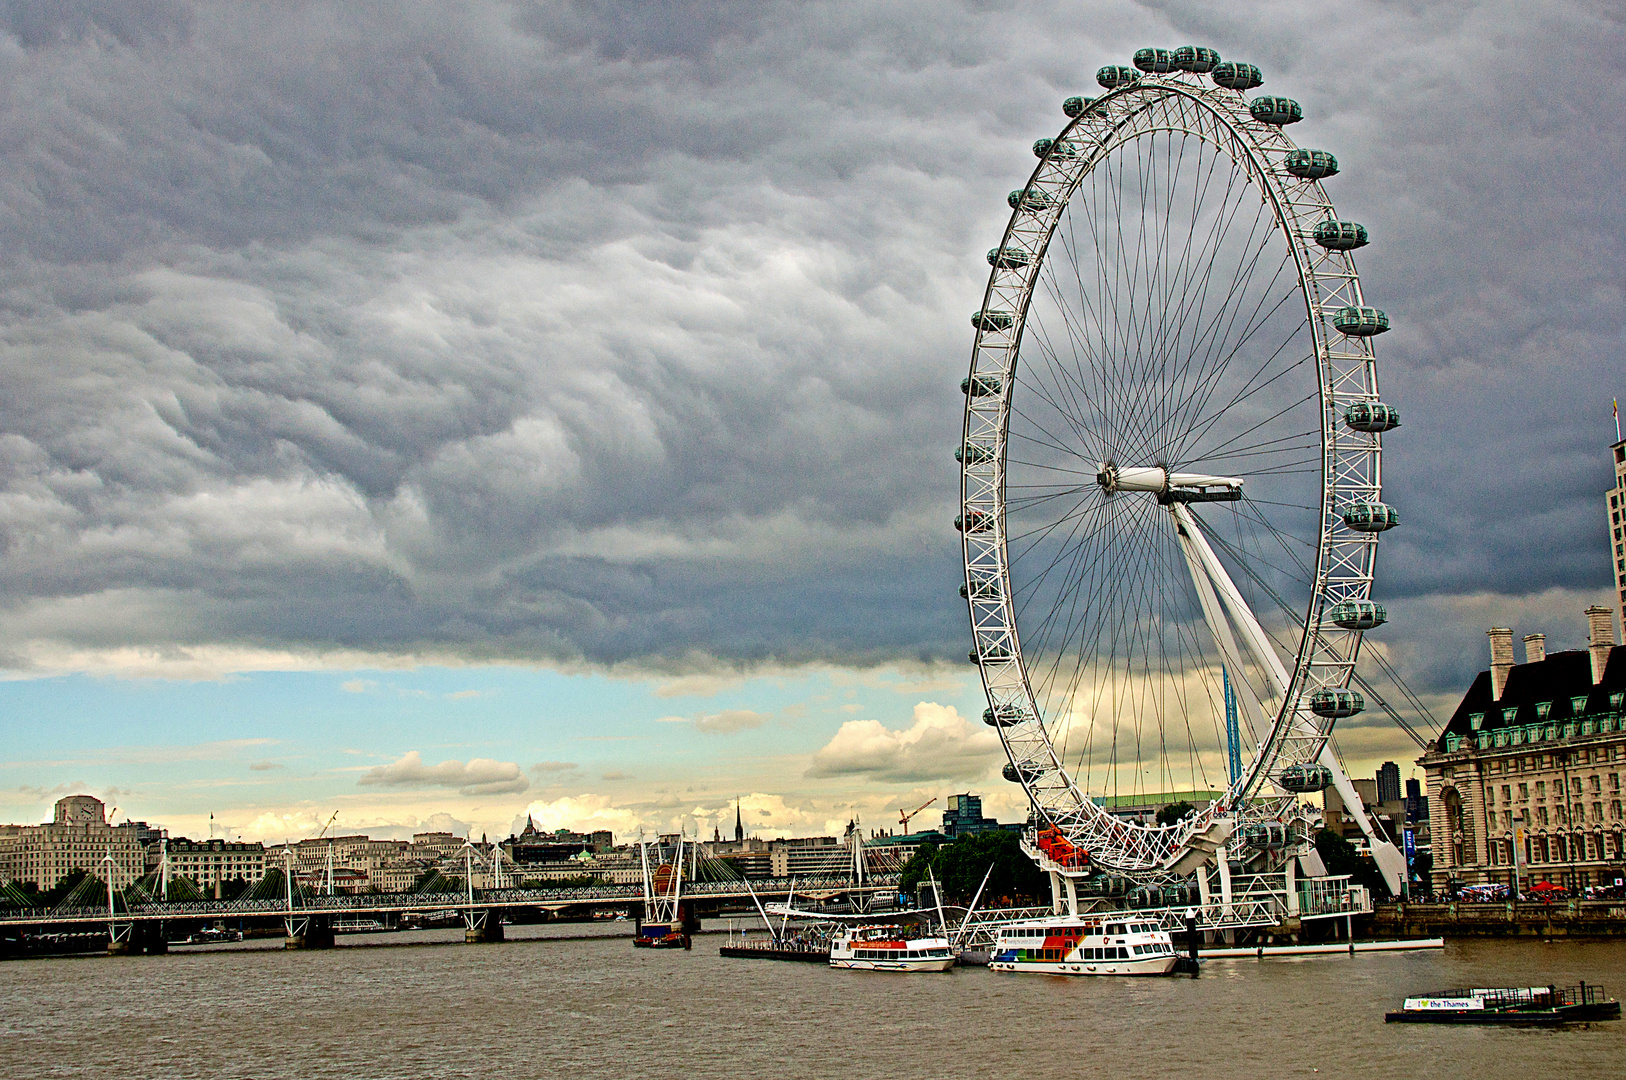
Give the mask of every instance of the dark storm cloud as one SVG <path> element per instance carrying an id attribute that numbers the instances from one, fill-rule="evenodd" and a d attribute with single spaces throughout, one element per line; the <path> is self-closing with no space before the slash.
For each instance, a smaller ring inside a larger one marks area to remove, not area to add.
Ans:
<path id="1" fill-rule="evenodd" d="M 1604 9 L 1380 5 L 1224 7 L 1176 4 L 1054 9 L 992 5 L 551 4 L 198 6 L 151 3 L 0 6 L 0 344 L 4 642 L 20 665 L 40 649 L 212 644 L 406 651 L 675 665 L 697 658 L 866 661 L 962 652 L 952 530 L 958 380 L 1005 194 L 1033 167 L 1027 144 L 1061 124 L 1057 102 L 1141 43 L 1201 40 L 1265 66 L 1270 88 L 1306 103 L 1299 141 L 1336 150 L 1346 166 L 1332 194 L 1377 239 L 1361 260 L 1369 294 L 1397 324 L 1381 350 L 1386 393 L 1406 410 L 1385 477 L 1408 525 L 1384 548 L 1384 590 L 1399 597 L 1606 585 L 1602 517 L 1606 407 L 1620 353 L 1622 31 Z"/>

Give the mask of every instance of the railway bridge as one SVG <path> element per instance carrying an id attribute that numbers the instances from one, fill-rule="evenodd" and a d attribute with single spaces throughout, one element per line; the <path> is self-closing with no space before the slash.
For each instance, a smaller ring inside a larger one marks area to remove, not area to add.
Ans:
<path id="1" fill-rule="evenodd" d="M 642 885 L 633 883 L 553 888 L 503 888 L 351 894 L 290 891 L 281 896 L 245 896 L 238 899 L 132 900 L 112 891 L 99 903 L 86 903 L 83 896 L 52 908 L 0 907 L 0 940 L 7 951 L 26 951 L 30 940 L 65 934 L 82 939 L 104 933 L 109 951 L 116 954 L 163 953 L 180 931 L 224 921 L 253 922 L 262 926 L 282 921 L 288 948 L 331 948 L 336 927 L 344 920 L 377 919 L 383 923 L 409 916 L 460 916 L 468 942 L 501 941 L 505 913 L 584 914 L 609 908 L 634 908 L 643 902 Z M 895 896 L 899 874 L 866 874 L 860 883 L 848 874 L 769 879 L 685 882 L 682 901 L 692 919 L 726 910 L 755 910 L 757 904 L 777 900 L 784 902 L 842 904 L 853 899 Z"/>

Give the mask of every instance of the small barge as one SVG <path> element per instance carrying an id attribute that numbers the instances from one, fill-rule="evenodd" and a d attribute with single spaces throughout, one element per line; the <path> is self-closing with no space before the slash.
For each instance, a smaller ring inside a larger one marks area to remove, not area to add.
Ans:
<path id="1" fill-rule="evenodd" d="M 786 941 L 777 942 L 771 939 L 751 939 L 720 946 L 719 951 L 721 956 L 735 958 L 828 963 L 830 956 L 828 944 L 822 947 Z"/>
<path id="2" fill-rule="evenodd" d="M 1384 1019 L 1390 1023 L 1464 1024 L 1520 1026 L 1552 1026 L 1620 1019 L 1621 1003 L 1606 996 L 1602 987 L 1583 983 L 1575 987 L 1530 987 L 1457 989 L 1430 996 L 1406 998 L 1400 1010 L 1388 1012 Z"/>

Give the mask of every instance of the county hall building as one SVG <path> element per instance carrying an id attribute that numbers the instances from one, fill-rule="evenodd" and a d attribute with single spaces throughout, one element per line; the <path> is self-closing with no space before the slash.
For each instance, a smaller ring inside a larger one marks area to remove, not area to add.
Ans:
<path id="1" fill-rule="evenodd" d="M 1606 496 L 1617 604 L 1587 608 L 1588 649 L 1547 654 L 1543 634 L 1525 636 L 1525 663 L 1516 663 L 1511 629 L 1490 629 L 1490 667 L 1478 676 L 1438 738 L 1419 760 L 1427 776 L 1435 885 L 1513 884 L 1516 875 L 1527 891 L 1534 882 L 1547 881 L 1574 889 L 1626 885 L 1626 822 L 1623 818 L 1622 776 L 1626 773 L 1626 646 L 1615 645 L 1614 622 L 1617 609 L 1626 621 L 1626 550 L 1621 516 L 1626 512 L 1626 441 L 1612 445 L 1616 481 Z"/>

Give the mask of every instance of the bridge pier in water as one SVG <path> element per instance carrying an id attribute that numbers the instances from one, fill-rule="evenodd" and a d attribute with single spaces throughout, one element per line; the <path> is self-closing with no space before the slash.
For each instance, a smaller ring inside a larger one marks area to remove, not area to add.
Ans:
<path id="1" fill-rule="evenodd" d="M 284 947 L 289 950 L 301 950 L 332 949 L 335 943 L 335 934 L 331 919 L 325 916 L 304 916 L 289 916 L 285 918 L 286 935 Z"/>
<path id="2" fill-rule="evenodd" d="M 504 941 L 505 937 L 500 912 L 494 908 L 465 912 L 465 943 L 492 943 Z"/>
<path id="3" fill-rule="evenodd" d="M 165 955 L 169 950 L 166 924 L 162 921 L 144 920 L 120 924 L 116 922 L 110 926 L 107 951 L 110 956 L 141 955 Z"/>

